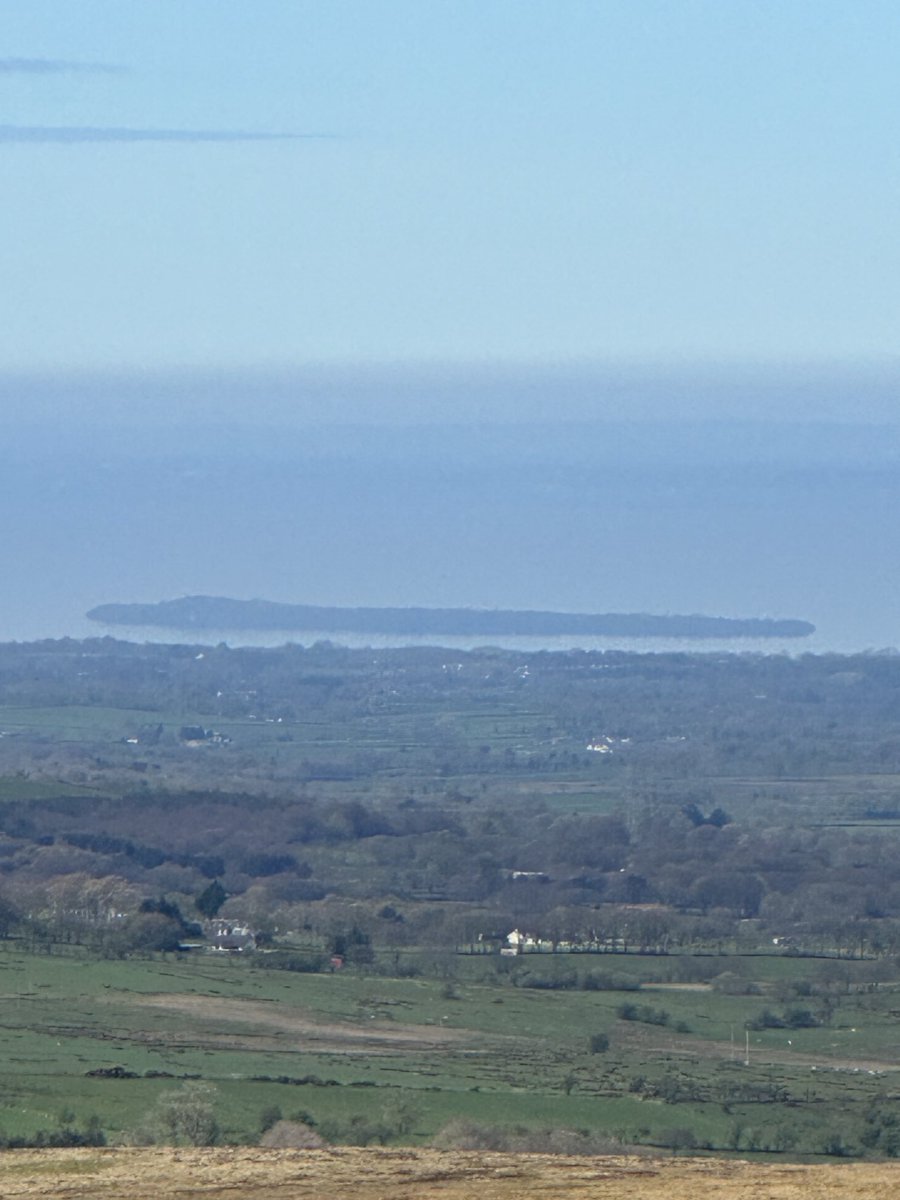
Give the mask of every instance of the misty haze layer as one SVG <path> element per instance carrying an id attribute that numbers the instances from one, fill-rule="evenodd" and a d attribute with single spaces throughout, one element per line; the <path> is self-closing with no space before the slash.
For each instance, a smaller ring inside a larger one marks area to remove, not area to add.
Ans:
<path id="1" fill-rule="evenodd" d="M 230 430 L 211 421 L 158 437 L 138 428 L 46 439 L 19 428 L 2 455 L 0 544 L 14 569 L 0 606 L 0 638 L 97 634 L 83 613 L 106 602 L 145 602 L 201 594 L 331 606 L 539 609 L 566 612 L 698 613 L 726 617 L 800 617 L 819 629 L 804 648 L 865 649 L 897 645 L 896 601 L 900 572 L 900 530 L 884 517 L 898 508 L 900 485 L 891 459 L 893 432 L 868 428 L 695 422 L 677 432 L 666 423 L 364 428 Z"/>

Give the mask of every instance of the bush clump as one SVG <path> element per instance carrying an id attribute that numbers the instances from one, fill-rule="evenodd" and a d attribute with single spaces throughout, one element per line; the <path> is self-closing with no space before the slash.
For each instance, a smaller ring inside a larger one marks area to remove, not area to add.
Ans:
<path id="1" fill-rule="evenodd" d="M 661 1026 L 667 1026 L 670 1022 L 670 1015 L 667 1010 L 654 1008 L 648 1005 L 638 1005 L 627 1002 L 617 1006 L 616 1015 L 622 1020 Z"/>
<path id="2" fill-rule="evenodd" d="M 490 1151 L 578 1156 L 600 1156 L 624 1153 L 626 1148 L 620 1140 L 608 1134 L 561 1128 L 547 1128 L 531 1129 L 521 1126 L 486 1125 L 464 1118 L 456 1118 L 444 1125 L 432 1139 L 432 1145 L 437 1149 Z"/>
<path id="3" fill-rule="evenodd" d="M 622 972 L 588 971 L 581 977 L 580 986 L 583 990 L 594 991 L 638 991 L 641 985 L 639 980 L 633 976 Z"/>
<path id="4" fill-rule="evenodd" d="M 132 1136 L 132 1140 L 139 1145 L 167 1144 L 171 1145 L 208 1146 L 215 1144 L 219 1136 L 219 1128 L 214 1112 L 213 1103 L 216 1093 L 216 1088 L 201 1082 L 188 1081 L 180 1089 L 161 1093 L 152 1109 Z"/>
<path id="5" fill-rule="evenodd" d="M 259 1142 L 260 1146 L 268 1148 L 308 1150 L 323 1148 L 327 1144 L 321 1135 L 304 1122 L 294 1120 L 280 1119 L 264 1132 Z"/>

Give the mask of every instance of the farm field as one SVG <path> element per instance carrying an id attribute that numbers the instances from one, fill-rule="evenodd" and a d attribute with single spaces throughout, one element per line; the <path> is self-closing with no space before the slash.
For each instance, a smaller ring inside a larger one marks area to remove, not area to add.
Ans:
<path id="1" fill-rule="evenodd" d="M 761 958 L 753 962 L 759 995 L 720 995 L 706 984 L 679 982 L 679 957 L 613 955 L 621 989 L 562 991 L 516 985 L 516 974 L 496 973 L 496 960 L 460 959 L 471 976 L 450 984 L 427 978 L 392 978 L 368 973 L 308 974 L 274 971 L 240 960 L 207 956 L 103 961 L 72 954 L 31 955 L 7 945 L 0 955 L 0 1057 L 0 1129 L 8 1139 L 82 1126 L 92 1117 L 113 1143 L 131 1138 L 161 1097 L 195 1080 L 208 1087 L 223 1140 L 237 1143 L 257 1141 L 266 1112 L 310 1121 L 332 1140 L 427 1142 L 452 1120 L 527 1130 L 574 1129 L 629 1145 L 662 1147 L 678 1143 L 680 1130 L 691 1129 L 689 1144 L 720 1153 L 838 1155 L 873 1127 L 892 1126 L 900 1114 L 900 1036 L 895 1015 L 897 981 L 847 995 L 831 1028 L 739 1030 L 765 1005 L 765 994 L 811 967 L 800 959 Z M 867 965 L 847 963 L 849 985 Z M 591 1052 L 595 1037 L 606 1038 L 604 1052 Z M 525 972 L 537 956 L 526 956 L 515 968 Z M 560 955 L 543 969 L 566 969 Z"/>
<path id="2" fill-rule="evenodd" d="M 799 1200 L 814 1196 L 819 1200 L 892 1200 L 900 1186 L 900 1166 L 868 1164 L 838 1165 L 750 1164 L 744 1161 L 613 1158 L 595 1158 L 422 1150 L 336 1148 L 325 1151 L 282 1151 L 243 1148 L 190 1150 L 158 1148 L 146 1150 L 17 1151 L 0 1157 L 0 1191 L 6 1200 L 59 1194 L 73 1200 L 168 1200 L 187 1195 L 212 1200 L 313 1200 L 338 1195 L 344 1200 L 390 1200 L 407 1197 L 423 1200 L 540 1200 L 554 1196 L 588 1200 L 730 1200 Z"/>

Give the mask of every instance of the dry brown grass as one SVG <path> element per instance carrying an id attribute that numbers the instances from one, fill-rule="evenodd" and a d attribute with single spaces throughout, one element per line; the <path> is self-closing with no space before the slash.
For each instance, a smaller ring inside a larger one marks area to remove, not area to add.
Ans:
<path id="1" fill-rule="evenodd" d="M 900 1194 L 900 1165 L 862 1164 L 809 1165 L 751 1164 L 742 1161 L 567 1157 L 405 1149 L 335 1148 L 311 1151 L 266 1150 L 258 1148 L 184 1150 L 158 1148 L 142 1149 L 15 1151 L 0 1154 L 0 1196 L 7 1200 L 48 1196 L 79 1200 L 295 1200 L 505 1200 L 741 1200 L 892 1200 Z"/>

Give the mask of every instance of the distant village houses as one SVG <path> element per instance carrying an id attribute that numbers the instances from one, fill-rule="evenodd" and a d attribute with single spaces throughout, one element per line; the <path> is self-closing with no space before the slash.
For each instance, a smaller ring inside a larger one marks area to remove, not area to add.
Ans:
<path id="1" fill-rule="evenodd" d="M 221 919 L 214 919 L 206 923 L 204 930 L 206 936 L 208 949 L 212 951 L 236 953 L 255 950 L 257 945 L 257 932 L 243 924 Z"/>

